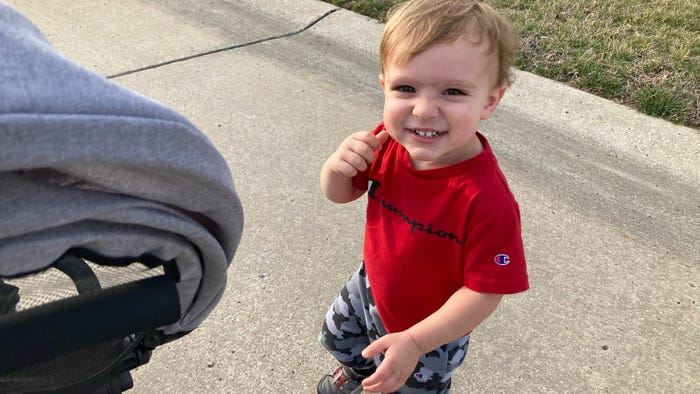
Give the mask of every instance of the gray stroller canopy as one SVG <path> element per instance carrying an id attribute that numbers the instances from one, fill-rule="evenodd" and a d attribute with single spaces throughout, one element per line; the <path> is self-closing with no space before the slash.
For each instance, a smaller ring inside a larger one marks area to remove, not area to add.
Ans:
<path id="1" fill-rule="evenodd" d="M 80 250 L 116 263 L 150 259 L 176 263 L 178 274 L 176 287 L 180 303 L 180 319 L 160 329 L 170 335 L 191 331 L 201 323 L 218 302 L 225 288 L 227 271 L 240 240 L 243 224 L 243 212 L 226 161 L 202 132 L 176 112 L 85 69 L 59 54 L 32 23 L 5 4 L 0 3 L 0 234 L 0 278 L 12 278 L 43 270 L 70 250 Z"/>

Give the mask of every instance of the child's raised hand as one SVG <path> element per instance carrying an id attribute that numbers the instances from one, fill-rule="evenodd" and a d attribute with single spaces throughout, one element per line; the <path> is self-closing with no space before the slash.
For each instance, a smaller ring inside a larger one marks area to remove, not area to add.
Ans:
<path id="1" fill-rule="evenodd" d="M 352 178 L 359 172 L 365 171 L 375 158 L 375 151 L 379 150 L 383 144 L 389 137 L 387 132 L 384 130 L 376 135 L 366 131 L 356 132 L 345 139 L 331 157 L 328 164 L 331 171 Z"/>
<path id="2" fill-rule="evenodd" d="M 370 392 L 393 392 L 403 386 L 417 365 L 418 360 L 422 353 L 418 346 L 410 335 L 405 331 L 385 335 L 373 342 L 362 351 L 362 356 L 366 358 L 371 358 L 382 352 L 385 356 L 377 370 L 370 376 L 362 381 L 363 389 Z"/>

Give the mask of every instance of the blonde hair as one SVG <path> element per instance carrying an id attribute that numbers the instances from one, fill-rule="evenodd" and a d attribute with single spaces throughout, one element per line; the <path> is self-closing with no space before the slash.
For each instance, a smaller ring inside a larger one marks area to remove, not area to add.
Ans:
<path id="1" fill-rule="evenodd" d="M 449 43 L 461 38 L 467 38 L 477 43 L 487 43 L 487 55 L 495 54 L 498 65 L 496 77 L 497 86 L 510 85 L 513 79 L 511 68 L 515 51 L 518 45 L 516 36 L 510 23 L 493 8 L 484 1 L 472 0 L 411 0 L 392 7 L 389 12 L 380 47 L 380 62 L 383 73 L 389 64 L 402 65 L 426 49 L 436 44 Z"/>

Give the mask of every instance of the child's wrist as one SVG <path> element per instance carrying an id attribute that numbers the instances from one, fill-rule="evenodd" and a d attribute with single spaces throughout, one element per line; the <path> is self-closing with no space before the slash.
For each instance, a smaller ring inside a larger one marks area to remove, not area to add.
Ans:
<path id="1" fill-rule="evenodd" d="M 411 330 L 407 330 L 405 331 L 407 335 L 413 343 L 414 345 L 418 350 L 420 354 L 424 354 L 428 352 L 428 350 L 424 350 L 422 346 L 421 346 L 419 342 L 414 335 L 409 331 Z"/>

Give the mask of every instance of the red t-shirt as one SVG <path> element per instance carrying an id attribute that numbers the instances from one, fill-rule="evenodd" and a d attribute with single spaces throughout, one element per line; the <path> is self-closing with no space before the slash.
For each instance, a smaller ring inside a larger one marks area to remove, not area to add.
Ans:
<path id="1" fill-rule="evenodd" d="M 477 134 L 484 148 L 480 154 L 466 161 L 438 169 L 417 170 L 412 167 L 406 150 L 391 138 L 382 147 L 368 171 L 358 174 L 353 180 L 354 187 L 368 191 L 367 218 L 364 245 L 364 260 L 374 299 L 383 322 L 388 332 L 402 331 L 424 319 L 441 307 L 453 293 L 463 286 L 478 292 L 504 294 L 520 292 L 529 289 L 522 241 L 519 208 L 498 165 L 485 136 Z M 374 133 L 384 128 L 381 123 Z"/>

